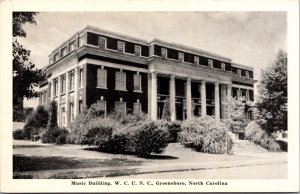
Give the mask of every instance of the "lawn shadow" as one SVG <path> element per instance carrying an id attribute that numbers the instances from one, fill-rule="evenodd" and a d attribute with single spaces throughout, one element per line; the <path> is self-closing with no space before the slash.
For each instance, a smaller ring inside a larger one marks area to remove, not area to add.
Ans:
<path id="1" fill-rule="evenodd" d="M 45 147 L 47 146 L 41 145 L 13 145 L 13 149 L 17 149 L 28 148 L 38 148 Z"/>
<path id="2" fill-rule="evenodd" d="M 103 153 L 110 154 L 114 155 L 115 154 L 125 155 L 126 157 L 126 155 L 137 156 L 137 157 L 146 159 L 163 160 L 178 159 L 178 157 L 171 156 L 167 155 L 157 155 L 157 154 L 146 156 L 139 156 L 136 154 L 132 152 L 118 153 L 107 152 L 99 149 L 100 148 L 94 147 L 90 147 L 88 148 L 83 148 L 84 150 L 91 151 L 101 152 Z"/>
<path id="3" fill-rule="evenodd" d="M 124 158 L 100 159 L 89 159 L 73 157 L 50 156 L 48 157 L 35 156 L 13 155 L 13 172 L 36 171 L 48 170 L 71 169 L 81 168 L 102 167 L 127 166 L 134 165 L 139 165 L 143 162 Z"/>

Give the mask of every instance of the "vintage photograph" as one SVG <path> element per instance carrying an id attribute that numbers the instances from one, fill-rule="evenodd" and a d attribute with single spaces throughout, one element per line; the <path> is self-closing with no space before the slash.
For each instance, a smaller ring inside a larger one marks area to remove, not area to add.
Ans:
<path id="1" fill-rule="evenodd" d="M 287 100 L 288 96 L 287 77 L 287 11 L 194 11 L 178 12 L 174 11 L 132 12 L 28 12 L 14 11 L 12 16 L 13 42 L 13 179 L 83 179 L 98 178 L 102 180 L 117 179 L 165 179 L 161 183 L 153 182 L 153 184 L 195 184 L 228 185 L 223 179 L 288 179 L 288 116 Z M 208 179 L 212 181 L 194 182 L 176 182 L 176 179 Z M 106 185 L 111 182 L 99 181 L 86 182 L 86 184 Z M 71 185 L 79 185 L 85 183 L 80 180 L 74 180 Z"/>

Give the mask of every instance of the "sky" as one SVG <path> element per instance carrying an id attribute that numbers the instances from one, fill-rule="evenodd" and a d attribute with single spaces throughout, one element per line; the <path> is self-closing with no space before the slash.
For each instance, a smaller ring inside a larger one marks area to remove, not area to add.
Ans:
<path id="1" fill-rule="evenodd" d="M 259 81 L 261 70 L 273 61 L 279 49 L 287 50 L 287 17 L 286 12 L 202 12 L 184 12 L 175 11 L 171 12 L 40 12 L 35 18 L 38 25 L 28 24 L 23 25 L 27 34 L 26 38 L 18 38 L 19 42 L 27 49 L 31 50 L 31 56 L 30 60 L 35 64 L 37 68 L 42 68 L 48 65 L 48 55 L 57 47 L 86 25 L 92 25 L 110 31 L 131 36 L 148 41 L 156 38 L 171 42 L 175 42 L 205 50 L 231 58 L 233 62 L 254 67 L 254 78 Z M 24 99 L 24 106 L 36 107 L 38 103 L 37 99 L 25 100 Z"/>

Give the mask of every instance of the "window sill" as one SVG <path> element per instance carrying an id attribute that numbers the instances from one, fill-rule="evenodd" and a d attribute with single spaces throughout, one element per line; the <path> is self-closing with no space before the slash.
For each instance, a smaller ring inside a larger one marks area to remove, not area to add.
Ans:
<path id="1" fill-rule="evenodd" d="M 95 88 L 100 89 L 109 89 L 106 87 L 100 87 L 98 86 Z"/>
<path id="2" fill-rule="evenodd" d="M 139 93 L 143 93 L 143 91 L 139 90 L 135 90 L 132 92 Z"/>
<path id="3" fill-rule="evenodd" d="M 127 92 L 127 90 L 125 89 L 114 89 L 117 91 L 123 91 Z"/>

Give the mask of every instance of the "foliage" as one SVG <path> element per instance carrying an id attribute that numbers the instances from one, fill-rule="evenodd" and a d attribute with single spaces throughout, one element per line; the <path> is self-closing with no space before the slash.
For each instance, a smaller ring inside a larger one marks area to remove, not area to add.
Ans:
<path id="1" fill-rule="evenodd" d="M 287 53 L 281 50 L 280 49 L 275 59 L 261 74 L 261 79 L 258 85 L 258 90 L 259 94 L 258 99 L 256 105 L 258 111 L 257 118 L 261 120 L 261 125 L 264 130 L 269 134 L 277 130 L 287 130 Z"/>
<path id="2" fill-rule="evenodd" d="M 232 151 L 232 147 L 233 143 L 226 130 L 224 124 L 217 121 L 211 116 L 205 116 L 207 117 L 192 118 L 194 119 L 187 120 L 182 123 L 182 130 L 179 134 L 179 140 L 182 144 L 195 150 L 201 152 L 216 154 L 221 154 L 226 153 L 226 149 L 230 154 Z M 225 148 L 227 143 L 228 149 Z"/>
<path id="3" fill-rule="evenodd" d="M 27 139 L 32 139 L 33 135 L 37 135 L 39 134 L 41 130 L 38 129 L 42 128 L 46 128 L 49 116 L 48 117 L 48 113 L 44 106 L 39 105 L 36 109 L 35 111 L 28 115 L 25 121 L 25 124 L 23 129 Z"/>
<path id="4" fill-rule="evenodd" d="M 51 129 L 57 128 L 58 124 L 57 126 L 57 105 L 56 101 L 53 100 L 50 105 L 49 110 L 49 118 L 47 126 L 47 132 L 53 130 Z"/>
<path id="5" fill-rule="evenodd" d="M 135 123 L 139 121 L 144 121 L 148 120 L 148 119 L 147 115 L 143 113 L 135 114 L 128 114 L 130 113 L 125 114 L 122 112 L 118 111 L 114 111 L 112 112 L 107 116 L 121 123 L 122 124 L 126 124 Z"/>
<path id="6" fill-rule="evenodd" d="M 245 99 L 244 97 L 240 97 L 237 99 L 236 99 L 232 97 L 227 97 L 224 103 L 225 105 L 226 115 L 226 119 L 225 121 L 229 128 L 229 130 L 233 132 L 234 133 L 244 133 L 244 130 L 247 124 L 246 116 L 245 111 L 245 106 L 246 104 Z"/>
<path id="7" fill-rule="evenodd" d="M 169 99 L 165 99 L 167 100 L 164 100 L 164 104 L 162 114 L 162 120 L 170 120 L 170 103 Z"/>
<path id="8" fill-rule="evenodd" d="M 280 146 L 276 140 L 272 137 L 267 134 L 255 121 L 251 121 L 247 126 L 245 129 L 245 138 L 253 142 L 266 149 L 270 151 L 280 151 Z"/>
<path id="9" fill-rule="evenodd" d="M 18 140 L 24 140 L 26 137 L 26 132 L 25 134 L 24 130 L 20 129 L 16 129 L 18 130 L 13 131 L 13 139 Z"/>
<path id="10" fill-rule="evenodd" d="M 20 37 L 26 37 L 26 33 L 23 28 L 22 25 L 26 23 L 36 24 L 35 18 L 34 18 L 37 13 L 35 12 L 13 12 L 13 37 L 19 36 Z"/>
<path id="11" fill-rule="evenodd" d="M 55 139 L 55 143 L 58 145 L 65 144 L 67 143 L 67 133 L 62 133 Z"/>
<path id="12" fill-rule="evenodd" d="M 68 131 L 64 129 L 62 129 L 58 127 L 53 127 L 55 128 L 51 128 L 51 130 L 49 130 L 44 133 L 42 133 L 41 138 L 41 142 L 44 143 L 54 143 L 58 142 L 60 145 L 63 141 L 62 138 L 63 137 L 59 137 L 63 135 L 63 134 L 66 135 L 68 134 Z M 57 138 L 60 138 L 58 141 Z M 66 138 L 65 140 L 64 142 L 66 142 Z"/>
<path id="13" fill-rule="evenodd" d="M 158 126 L 166 128 L 170 136 L 170 143 L 174 143 L 178 141 L 178 135 L 181 131 L 181 123 L 178 121 L 172 121 L 162 120 L 158 120 L 160 121 L 156 121 L 156 125 L 158 125 Z"/>
<path id="14" fill-rule="evenodd" d="M 13 12 L 13 38 L 14 36 L 13 43 L 13 90 L 14 120 L 18 119 L 20 115 L 22 108 L 22 102 L 25 97 L 30 99 L 31 98 L 38 97 L 38 93 L 35 89 L 41 81 L 45 80 L 45 76 L 42 70 L 36 69 L 34 64 L 30 62 L 29 57 L 30 59 L 30 50 L 25 49 L 17 40 L 16 37 L 26 37 L 26 33 L 23 29 L 23 24 L 27 23 L 36 24 L 34 17 L 37 14 L 33 12 Z"/>
<path id="15" fill-rule="evenodd" d="M 134 142 L 135 150 L 134 150 L 137 155 L 145 157 L 153 153 L 159 154 L 163 152 L 169 143 L 171 139 L 170 135 L 166 126 L 167 125 L 160 125 L 160 124 L 153 121 L 148 121 L 150 122 L 143 122 L 139 123 L 134 126 L 134 131 L 130 137 L 133 141 Z"/>

